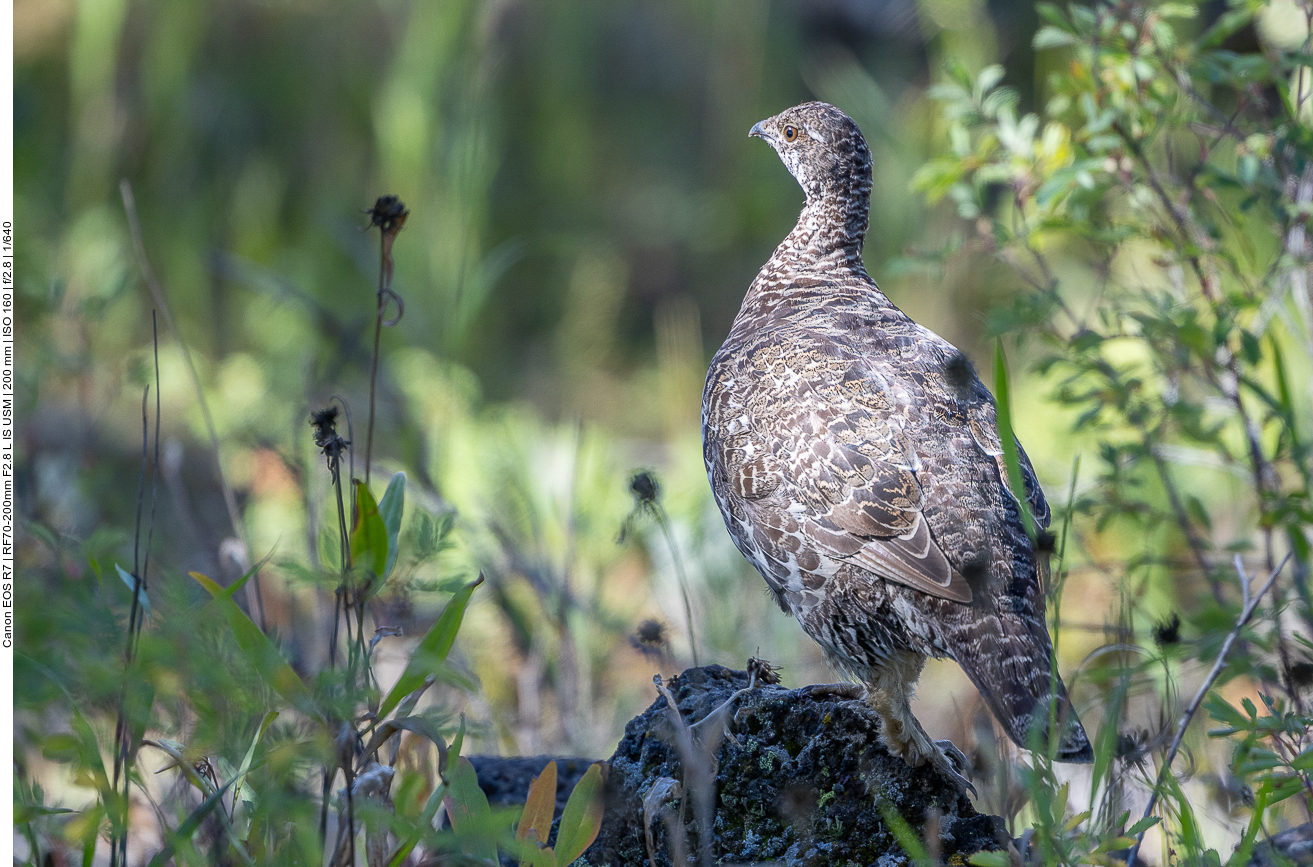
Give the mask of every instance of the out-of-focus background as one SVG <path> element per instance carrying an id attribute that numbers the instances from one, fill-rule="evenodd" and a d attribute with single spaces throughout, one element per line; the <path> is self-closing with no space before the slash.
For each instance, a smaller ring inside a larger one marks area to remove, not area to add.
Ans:
<path id="1" fill-rule="evenodd" d="M 227 581 L 268 555 L 259 577 L 266 622 L 300 672 L 315 672 L 326 659 L 333 598 L 307 576 L 329 561 L 337 524 L 328 471 L 311 439 L 310 414 L 339 394 L 351 411 L 358 472 L 363 460 L 380 244 L 364 212 L 381 194 L 397 194 L 411 212 L 395 243 L 395 289 L 405 316 L 382 331 L 372 478 L 376 496 L 394 472 L 407 473 L 406 537 L 417 552 L 373 611 L 377 622 L 422 635 L 454 582 L 485 573 L 453 655 L 478 686 L 446 697 L 469 715 L 474 752 L 610 754 L 627 720 L 652 701 L 651 675 L 676 673 L 696 659 L 740 668 L 751 654 L 781 665 L 786 685 L 832 680 L 814 645 L 774 605 L 723 529 L 702 469 L 699 416 L 702 379 L 753 275 L 794 222 L 803 194 L 769 148 L 746 136 L 752 123 L 808 98 L 833 102 L 857 119 L 875 153 L 875 189 L 865 264 L 895 304 L 963 349 L 992 384 L 989 315 L 1023 290 L 1016 274 L 983 255 L 930 262 L 959 226 L 952 207 L 929 207 L 909 182 L 946 131 L 928 91 L 949 57 L 973 71 L 1001 62 L 1025 112 L 1041 104 L 1054 57 L 1031 49 L 1038 22 L 1032 4 L 975 0 L 374 0 L 192 0 L 16 0 L 14 7 L 20 466 L 20 645 L 60 639 L 72 654 L 91 651 L 113 631 L 77 628 L 74 615 L 129 599 L 112 566 L 131 562 L 141 454 L 143 388 L 153 381 L 152 309 L 158 309 L 162 445 L 150 571 L 159 594 L 200 602 L 190 569 Z M 1019 345 L 1012 358 L 1015 427 L 1054 503 L 1066 503 L 1076 453 L 1093 447 L 1030 371 L 1035 346 Z M 1118 537 L 1093 535 L 1065 590 L 1059 668 L 1067 673 L 1107 640 L 1103 625 L 1124 618 Z M 954 664 L 938 663 L 924 675 L 918 713 L 932 735 L 974 745 L 980 700 Z M 1177 611 L 1181 592 L 1165 573 L 1136 591 L 1141 625 Z M 1182 483 L 1225 513 L 1236 484 L 1225 472 L 1202 469 Z M 240 529 L 234 529 L 188 357 L 208 408 Z M 659 482 L 656 504 L 637 502 L 629 481 L 641 469 Z M 142 254 L 167 297 L 171 320 L 147 290 Z M 20 683 L 34 706 L 55 688 L 37 676 Z M 404 637 L 380 644 L 381 658 L 404 660 Z M 128 188 L 141 225 L 135 240 L 122 195 Z M 680 585 L 687 585 L 696 647 L 691 642 Z M 193 721 L 194 737 L 222 739 Z"/>
<path id="2" fill-rule="evenodd" d="M 253 557 L 310 564 L 320 529 L 334 529 L 326 468 L 312 446 L 308 416 L 337 392 L 348 400 L 363 445 L 379 249 L 363 210 L 391 192 L 412 211 L 393 251 L 405 317 L 381 337 L 375 482 L 400 469 L 434 513 L 456 510 L 455 548 L 425 570 L 489 575 L 458 649 L 484 688 L 487 750 L 609 753 L 626 719 L 651 701 L 650 675 L 692 662 L 673 553 L 654 519 L 640 515 L 621 544 L 631 470 L 654 470 L 690 591 L 700 659 L 740 667 L 754 652 L 783 666 L 789 684 L 832 679 L 811 642 L 769 601 L 764 585 L 732 547 L 709 493 L 700 455 L 699 404 L 704 373 L 754 274 L 795 220 L 803 195 L 771 150 L 746 135 L 753 122 L 809 98 L 837 103 L 858 119 L 877 155 L 867 266 L 896 304 L 988 365 L 978 342 L 991 299 L 1014 291 L 1009 281 L 953 270 L 935 275 L 901 266 L 914 245 L 934 246 L 935 220 L 908 185 L 937 126 L 926 92 L 948 54 L 978 66 L 1003 59 L 1023 93 L 1032 93 L 1034 12 L 1025 5 L 955 0 L 864 2 L 193 2 L 19 0 L 15 11 L 19 253 L 23 516 L 78 539 L 116 529 L 120 547 L 103 538 L 110 560 L 123 558 L 135 515 L 142 391 L 151 372 L 151 299 L 136 260 L 119 185 L 128 180 L 140 215 L 141 239 L 198 370 Z M 173 333 L 160 321 L 163 474 L 153 560 L 166 576 L 225 573 L 224 540 L 234 536 L 215 473 L 206 425 Z M 323 652 L 321 610 L 274 565 L 261 573 L 276 618 L 311 658 Z M 952 666 L 926 676 L 933 730 L 961 738 L 974 693 Z M 1061 482 L 1071 448 L 1044 415 L 1027 412 L 1021 436 L 1051 483 Z M 663 664 L 629 644 L 643 619 L 665 624 L 676 660 Z M 574 609 L 548 617 L 562 591 Z"/>

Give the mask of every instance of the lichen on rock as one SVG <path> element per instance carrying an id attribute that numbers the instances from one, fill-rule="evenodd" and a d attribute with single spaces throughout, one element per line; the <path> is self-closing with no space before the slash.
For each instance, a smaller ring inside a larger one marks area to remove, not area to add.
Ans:
<path id="1" fill-rule="evenodd" d="M 580 862 L 595 867 L 638 867 L 649 864 L 649 842 L 658 867 L 708 855 L 715 863 L 772 862 L 787 865 L 898 865 L 911 860 L 885 818 L 897 815 L 924 849 L 943 863 L 962 862 L 977 850 L 1005 848 L 1009 841 L 1000 818 L 979 814 L 953 784 L 928 765 L 915 770 L 887 752 L 878 739 L 880 720 L 865 702 L 814 690 L 762 685 L 748 690 L 749 674 L 713 665 L 686 671 L 671 681 L 668 689 L 678 706 L 679 722 L 674 719 L 664 696 L 631 722 L 609 764 L 606 813 L 601 833 Z M 649 796 L 656 785 L 680 796 L 653 800 Z"/>

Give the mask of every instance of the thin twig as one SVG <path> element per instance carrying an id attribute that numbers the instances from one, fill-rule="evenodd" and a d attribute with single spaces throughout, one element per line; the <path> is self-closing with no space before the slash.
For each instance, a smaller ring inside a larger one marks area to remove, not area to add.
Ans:
<path id="1" fill-rule="evenodd" d="M 1253 594 L 1243 609 L 1235 625 L 1225 638 L 1213 667 L 1179 720 L 1175 737 L 1162 764 L 1148 802 L 1141 818 L 1148 818 L 1156 805 L 1160 789 L 1170 773 L 1172 763 L 1178 752 L 1189 724 L 1221 672 L 1230 649 L 1256 610 L 1262 598 L 1273 585 L 1282 570 L 1292 557 L 1288 553 L 1257 593 Z M 1127 867 L 1134 867 L 1146 831 L 1140 831 L 1126 861 Z M 1242 585 L 1248 585 L 1249 578 L 1241 568 L 1239 574 Z"/>
<path id="2" fill-rule="evenodd" d="M 191 353 L 178 328 L 162 284 L 158 279 L 147 257 L 131 185 L 125 177 L 120 184 L 120 192 L 129 226 L 135 252 L 143 278 L 178 345 L 190 377 L 211 443 L 219 482 L 234 535 L 241 545 L 243 557 L 249 562 L 250 554 L 234 492 L 226 479 L 223 469 L 217 432 Z M 249 586 L 253 595 L 261 629 L 267 629 L 262 596 L 260 576 L 257 572 L 252 578 Z"/>

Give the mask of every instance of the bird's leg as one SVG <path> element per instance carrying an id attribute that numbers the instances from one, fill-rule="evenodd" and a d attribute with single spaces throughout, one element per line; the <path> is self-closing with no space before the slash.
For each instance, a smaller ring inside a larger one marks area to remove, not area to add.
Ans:
<path id="1" fill-rule="evenodd" d="M 964 775 L 967 765 L 965 757 L 957 747 L 947 740 L 932 741 L 911 711 L 909 704 L 926 657 L 907 651 L 894 653 L 886 667 L 876 670 L 869 686 L 868 700 L 882 722 L 882 741 L 890 753 L 901 758 L 911 767 L 919 767 L 929 762 L 944 776 L 954 782 L 960 790 L 976 794 L 975 789 Z"/>

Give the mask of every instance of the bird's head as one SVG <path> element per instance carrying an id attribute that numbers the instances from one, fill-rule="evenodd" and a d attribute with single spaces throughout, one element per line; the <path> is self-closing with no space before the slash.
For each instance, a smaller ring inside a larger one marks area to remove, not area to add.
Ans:
<path id="1" fill-rule="evenodd" d="M 750 136 L 761 138 L 772 146 L 806 193 L 809 201 L 833 194 L 869 193 L 871 178 L 871 155 L 862 133 L 854 121 L 834 106 L 816 101 L 795 106 L 755 124 L 750 131 Z"/>

